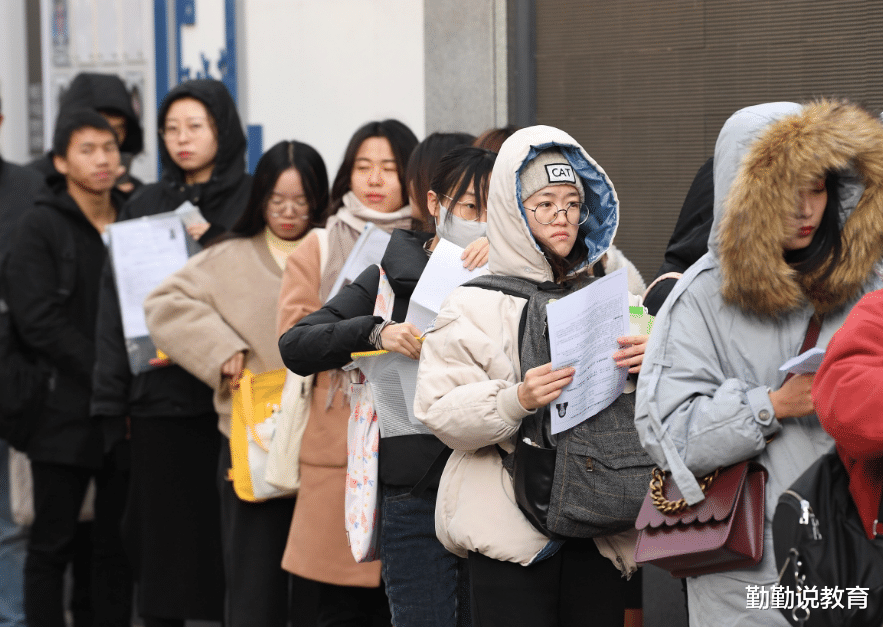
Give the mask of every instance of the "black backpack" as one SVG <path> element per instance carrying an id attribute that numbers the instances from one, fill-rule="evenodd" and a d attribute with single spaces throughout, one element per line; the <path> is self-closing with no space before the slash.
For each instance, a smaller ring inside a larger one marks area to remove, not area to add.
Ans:
<path id="1" fill-rule="evenodd" d="M 512 476 L 516 503 L 534 527 L 551 538 L 580 537 L 584 538 L 615 534 L 633 528 L 648 488 L 654 464 L 641 445 L 634 423 L 634 394 L 621 394 L 612 404 L 591 418 L 563 432 L 552 435 L 550 406 L 542 407 L 521 422 L 514 453 L 507 453 L 498 446 L 504 464 Z M 522 278 L 486 275 L 470 281 L 464 285 L 502 292 L 526 300 L 519 325 L 519 354 L 522 372 L 550 361 L 545 306 L 550 300 L 563 297 L 586 284 L 567 286 L 549 282 L 538 284 Z M 525 437 L 537 445 L 526 444 Z"/>
<path id="2" fill-rule="evenodd" d="M 54 388 L 56 374 L 50 364 L 36 355 L 24 344 L 12 318 L 7 301 L 5 275 L 6 259 L 0 262 L 0 437 L 17 450 L 25 451 L 34 431 L 37 416 L 41 411 L 48 393 Z M 61 239 L 62 245 L 59 253 L 63 262 L 60 266 L 58 293 L 64 302 L 69 298 L 76 285 L 76 248 L 72 236 L 66 229 Z M 60 228 L 67 227 L 66 221 Z"/>
<path id="3" fill-rule="evenodd" d="M 816 461 L 786 490 L 780 495 L 773 519 L 773 543 L 780 586 L 801 596 L 779 608 L 790 624 L 808 627 L 879 627 L 883 621 L 883 539 L 868 540 L 858 512 L 849 490 L 849 476 L 835 448 Z M 864 588 L 861 597 L 850 602 L 847 590 L 856 587 Z M 840 591 L 839 603 L 823 593 L 823 588 Z"/>

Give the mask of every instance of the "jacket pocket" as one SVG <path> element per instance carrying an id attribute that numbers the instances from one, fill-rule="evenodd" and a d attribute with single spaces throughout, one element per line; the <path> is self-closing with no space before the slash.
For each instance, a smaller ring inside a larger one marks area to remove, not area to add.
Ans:
<path id="1" fill-rule="evenodd" d="M 571 537 L 593 537 L 621 532 L 633 526 L 648 488 L 653 464 L 644 451 L 617 451 L 611 454 L 601 454 L 597 446 L 577 441 L 560 441 L 548 518 L 548 529 L 558 534 Z"/>

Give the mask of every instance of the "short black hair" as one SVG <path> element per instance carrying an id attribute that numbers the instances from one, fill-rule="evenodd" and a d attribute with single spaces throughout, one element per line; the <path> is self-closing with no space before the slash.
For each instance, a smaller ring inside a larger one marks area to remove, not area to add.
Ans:
<path id="1" fill-rule="evenodd" d="M 477 207 L 487 207 L 487 195 L 490 178 L 497 155 L 495 152 L 482 148 L 466 145 L 456 147 L 447 153 L 439 162 L 431 179 L 431 189 L 438 195 L 445 195 L 451 198 L 449 206 L 452 208 L 468 190 L 469 186 L 473 185 Z M 447 215 L 447 221 L 452 220 L 453 212 L 449 211 Z"/>
<path id="2" fill-rule="evenodd" d="M 118 138 L 107 120 L 94 109 L 77 109 L 69 111 L 65 111 L 58 117 L 53 137 L 53 153 L 57 156 L 65 158 L 70 144 L 71 138 L 74 133 L 84 128 L 91 128 L 109 132 L 118 144 Z"/>
<path id="3" fill-rule="evenodd" d="M 331 199 L 330 214 L 334 213 L 343 206 L 343 198 L 351 189 L 351 179 L 357 153 L 363 142 L 371 137 L 383 137 L 389 141 L 396 163 L 403 198 L 407 204 L 408 193 L 405 176 L 405 171 L 409 156 L 419 141 L 412 131 L 403 123 L 394 119 L 370 122 L 357 129 L 350 141 L 345 152 L 343 161 L 336 175 L 331 190 Z"/>
<path id="4" fill-rule="evenodd" d="M 469 144 L 476 138 L 470 134 L 461 132 L 434 132 L 421 141 L 413 150 L 408 161 L 406 173 L 407 189 L 411 206 L 419 209 L 422 230 L 428 231 L 432 230 L 427 204 L 427 193 L 431 188 L 431 180 L 441 159 L 451 150 L 457 146 Z"/>
<path id="5" fill-rule="evenodd" d="M 292 167 L 299 173 L 306 198 L 309 204 L 309 222 L 312 227 L 322 226 L 329 202 L 329 192 L 327 171 L 323 159 L 315 149 L 306 143 L 283 140 L 271 147 L 259 160 L 255 170 L 249 199 L 243 214 L 230 231 L 235 234 L 246 237 L 256 235 L 266 227 L 264 211 L 275 186 L 281 174 Z"/>

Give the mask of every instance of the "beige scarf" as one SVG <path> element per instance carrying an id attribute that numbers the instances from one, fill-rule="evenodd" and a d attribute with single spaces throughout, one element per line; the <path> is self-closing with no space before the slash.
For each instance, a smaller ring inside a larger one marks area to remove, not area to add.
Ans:
<path id="1" fill-rule="evenodd" d="M 327 220 L 326 228 L 328 235 L 328 261 L 321 279 L 320 298 L 324 304 L 329 294 L 358 238 L 369 221 L 385 231 L 390 232 L 396 228 L 411 228 L 412 211 L 409 205 L 390 213 L 383 213 L 364 206 L 351 190 L 343 198 L 343 206 Z"/>
<path id="2" fill-rule="evenodd" d="M 396 211 L 389 213 L 380 212 L 364 206 L 351 190 L 343 198 L 343 205 L 326 223 L 328 239 L 328 251 L 327 264 L 321 278 L 320 297 L 323 303 L 327 300 L 329 294 L 358 238 L 369 221 L 385 231 L 390 232 L 396 228 L 410 228 L 412 223 L 412 209 L 408 204 Z M 349 403 L 350 381 L 349 373 L 336 369 L 329 372 L 329 389 L 325 407 L 330 408 L 338 388 L 342 391 L 344 407 Z"/>

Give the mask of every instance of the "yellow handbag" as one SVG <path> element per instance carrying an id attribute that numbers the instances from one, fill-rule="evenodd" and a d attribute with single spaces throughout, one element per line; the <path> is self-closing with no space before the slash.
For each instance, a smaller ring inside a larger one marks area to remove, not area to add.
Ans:
<path id="1" fill-rule="evenodd" d="M 296 490 L 282 490 L 267 483 L 264 478 L 270 448 L 275 435 L 286 371 L 281 369 L 255 375 L 246 368 L 243 373 L 238 386 L 232 397 L 230 444 L 234 490 L 240 499 L 253 502 L 293 495 Z"/>

